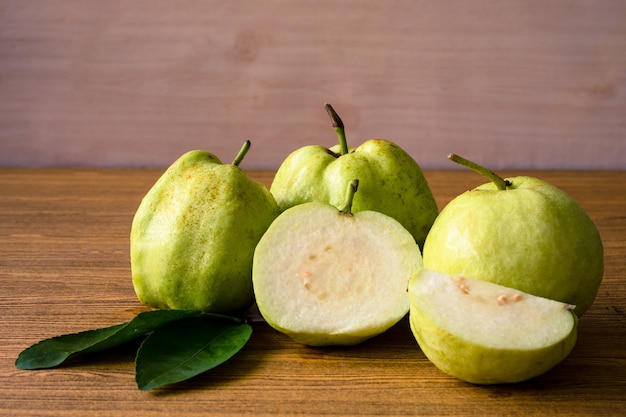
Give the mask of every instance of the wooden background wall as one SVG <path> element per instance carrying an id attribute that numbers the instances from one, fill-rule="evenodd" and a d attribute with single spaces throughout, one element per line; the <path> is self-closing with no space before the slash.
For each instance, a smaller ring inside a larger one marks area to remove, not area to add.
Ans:
<path id="1" fill-rule="evenodd" d="M 0 0 L 0 166 L 166 166 L 188 149 L 207 149 L 229 162 L 246 138 L 254 144 L 242 168 L 276 168 L 289 152 L 306 144 L 334 145 L 336 139 L 323 108 L 324 102 L 332 103 L 347 125 L 348 139 L 353 146 L 371 137 L 387 138 L 400 144 L 425 168 L 453 168 L 446 155 L 453 151 L 495 168 L 626 169 L 626 0 L 528 0 L 354 1 L 232 0 L 228 1 L 142 0 Z"/>

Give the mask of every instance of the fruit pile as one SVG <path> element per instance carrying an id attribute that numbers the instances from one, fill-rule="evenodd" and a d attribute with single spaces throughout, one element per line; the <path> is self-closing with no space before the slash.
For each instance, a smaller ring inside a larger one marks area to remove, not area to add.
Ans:
<path id="1" fill-rule="evenodd" d="M 223 164 L 216 156 L 204 151 L 189 151 L 172 164 L 144 198 L 134 217 L 131 234 L 132 282 L 140 302 L 157 309 L 192 310 L 224 314 L 239 312 L 254 304 L 269 325 L 304 345 L 355 345 L 385 331 L 409 314 L 410 327 L 422 351 L 440 370 L 468 382 L 483 384 L 518 382 L 542 374 L 563 360 L 575 345 L 578 319 L 593 302 L 603 275 L 603 249 L 598 230 L 584 210 L 563 191 L 539 179 L 528 177 L 502 178 L 483 167 L 452 154 L 449 158 L 486 176 L 490 181 L 453 199 L 440 213 L 420 166 L 396 144 L 386 140 L 368 140 L 355 149 L 347 146 L 343 123 L 330 105 L 325 105 L 340 142 L 336 147 L 306 146 L 291 153 L 279 168 L 269 190 L 248 177 L 239 166 L 251 144 L 246 142 L 232 164 Z"/>

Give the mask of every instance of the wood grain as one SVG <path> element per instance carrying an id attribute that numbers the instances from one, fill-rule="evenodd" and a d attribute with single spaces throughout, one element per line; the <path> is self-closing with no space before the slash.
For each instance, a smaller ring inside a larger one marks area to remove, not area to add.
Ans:
<path id="1" fill-rule="evenodd" d="M 13 367 L 19 351 L 44 338 L 127 321 L 143 308 L 135 298 L 130 280 L 128 235 L 134 210 L 162 170 L 90 169 L 1 169 L 0 173 L 0 416 L 81 416 L 260 415 L 441 415 L 620 416 L 626 406 L 626 294 L 626 172 L 575 172 L 541 171 L 533 173 L 568 191 L 587 210 L 600 229 L 605 246 L 606 273 L 595 304 L 580 321 L 579 341 L 569 357 L 549 373 L 528 382 L 509 386 L 480 387 L 462 383 L 439 372 L 421 353 L 404 320 L 382 335 L 354 348 L 309 348 L 297 344 L 262 323 L 256 324 L 251 341 L 235 358 L 209 372 L 184 383 L 146 393 L 135 388 L 132 345 L 88 358 L 77 358 L 56 369 L 24 372 Z M 476 174 L 466 171 L 426 171 L 426 175 L 441 207 L 456 195 L 483 182 Z M 254 171 L 250 175 L 269 186 L 274 173 Z"/>
<path id="2" fill-rule="evenodd" d="M 495 168 L 626 169 L 626 93 L 626 3 L 622 0 L 550 0 L 546 1 L 476 0 L 378 2 L 371 0 L 297 2 L 282 0 L 267 0 L 261 5 L 243 0 L 220 1 L 110 0 L 103 2 L 76 0 L 0 0 L 0 166 L 165 167 L 186 150 L 206 149 L 229 161 L 246 138 L 254 143 L 244 165 L 251 169 L 276 169 L 288 153 L 306 144 L 333 145 L 336 140 L 322 105 L 331 102 L 347 124 L 348 139 L 354 146 L 372 137 L 391 139 L 401 145 L 425 168 L 450 168 L 446 154 L 456 152 Z"/>

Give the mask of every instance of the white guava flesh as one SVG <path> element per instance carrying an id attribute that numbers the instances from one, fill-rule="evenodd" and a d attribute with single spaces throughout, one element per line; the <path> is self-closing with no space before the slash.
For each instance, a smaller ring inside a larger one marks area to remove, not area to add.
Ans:
<path id="1" fill-rule="evenodd" d="M 253 285 L 258 308 L 267 323 L 301 343 L 314 346 L 333 345 L 354 345 L 385 331 L 407 314 L 409 308 L 408 281 L 421 265 L 421 253 L 413 237 L 396 220 L 377 212 L 365 211 L 354 214 L 343 214 L 330 205 L 318 203 L 305 203 L 286 210 L 273 222 L 256 247 L 253 264 Z"/>
<path id="2" fill-rule="evenodd" d="M 544 373 L 562 361 L 573 349 L 576 339 L 577 320 L 572 305 L 535 296 L 496 284 L 464 277 L 448 275 L 423 268 L 411 280 L 409 285 L 410 307 L 410 325 L 418 344 L 428 359 L 444 372 L 465 381 L 478 384 L 510 383 L 523 381 Z"/>

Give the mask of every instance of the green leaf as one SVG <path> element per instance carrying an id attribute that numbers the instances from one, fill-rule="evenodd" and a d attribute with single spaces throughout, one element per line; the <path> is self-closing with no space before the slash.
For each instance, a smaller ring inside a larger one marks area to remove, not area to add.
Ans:
<path id="1" fill-rule="evenodd" d="M 149 390 L 188 379 L 215 367 L 229 359 L 239 351 L 248 341 L 252 332 L 252 327 L 245 323 L 205 316 L 203 317 L 192 317 L 164 326 L 153 333 L 143 342 L 138 351 L 136 361 L 136 380 L 138 387 L 142 390 Z"/>
<path id="2" fill-rule="evenodd" d="M 86 353 L 98 352 L 130 341 L 173 321 L 200 314 L 200 311 L 174 310 L 151 310 L 139 314 L 129 322 L 108 327 L 71 334 L 63 335 L 40 341 L 21 352 L 15 363 L 17 368 L 26 370 L 48 368 L 54 367 L 64 362 L 70 355 L 81 352 Z"/>

